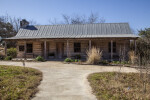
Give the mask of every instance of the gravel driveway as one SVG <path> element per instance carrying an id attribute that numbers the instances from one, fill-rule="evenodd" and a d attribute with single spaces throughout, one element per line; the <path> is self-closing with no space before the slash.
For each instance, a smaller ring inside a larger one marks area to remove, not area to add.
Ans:
<path id="1" fill-rule="evenodd" d="M 50 61 L 46 61 L 48 62 L 26 62 L 26 66 L 38 69 L 43 72 L 43 79 L 41 83 L 38 88 L 39 88 L 39 91 L 33 99 L 34 100 L 96 100 L 96 98 L 92 93 L 91 88 L 87 80 L 87 76 L 91 73 L 97 72 L 114 71 L 118 71 L 119 69 L 119 67 L 115 66 L 105 66 L 87 65 L 83 65 L 69 64 L 65 64 L 62 62 Z M 20 62 L 12 62 L 0 61 L 0 65 L 9 65 L 22 66 L 22 63 Z M 123 67 L 121 71 L 124 72 L 137 72 L 137 70 L 133 68 L 131 68 Z"/>

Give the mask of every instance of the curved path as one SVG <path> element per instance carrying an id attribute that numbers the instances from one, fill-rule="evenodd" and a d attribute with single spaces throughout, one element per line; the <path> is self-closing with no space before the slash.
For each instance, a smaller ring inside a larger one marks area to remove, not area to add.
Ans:
<path id="1" fill-rule="evenodd" d="M 115 66 L 105 66 L 87 65 L 83 65 L 69 64 L 65 64 L 62 62 L 48 61 L 46 62 L 26 62 L 26 66 L 38 69 L 43 72 L 43 79 L 41 83 L 38 88 L 39 88 L 39 91 L 33 99 L 34 100 L 96 100 L 96 97 L 92 94 L 91 89 L 87 80 L 87 76 L 91 73 L 97 72 L 116 71 L 120 70 L 119 69 L 119 67 Z M 0 61 L 0 65 L 10 65 L 21 66 L 23 65 L 22 62 L 12 62 Z M 137 72 L 137 70 L 133 68 L 131 68 L 123 67 L 121 71 L 122 72 Z"/>

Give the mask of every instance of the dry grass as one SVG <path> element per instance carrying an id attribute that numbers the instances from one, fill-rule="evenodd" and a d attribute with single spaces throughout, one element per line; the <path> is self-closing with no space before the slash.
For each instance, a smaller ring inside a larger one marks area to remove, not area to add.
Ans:
<path id="1" fill-rule="evenodd" d="M 0 56 L 4 56 L 5 55 L 4 48 L 1 48 L 0 46 Z"/>
<path id="2" fill-rule="evenodd" d="M 143 93 L 142 82 L 138 73 L 119 73 L 118 79 L 116 80 L 115 81 L 116 73 L 117 72 L 106 72 L 104 73 L 96 73 L 89 75 L 88 79 L 92 88 L 93 92 L 96 96 L 98 100 L 149 100 L 150 98 L 150 81 L 147 85 L 147 92 L 145 94 Z"/>
<path id="3" fill-rule="evenodd" d="M 90 64 L 98 64 L 100 61 L 102 57 L 102 51 L 100 51 L 100 49 L 95 47 L 91 47 L 93 48 L 87 51 L 87 63 Z"/>
<path id="4" fill-rule="evenodd" d="M 137 59 L 136 55 L 134 51 L 129 51 L 128 56 L 129 54 L 129 59 L 130 63 L 134 65 L 135 64 Z"/>
<path id="5" fill-rule="evenodd" d="M 40 82 L 42 79 L 42 73 L 39 71 L 35 69 L 24 67 L 8 66 L 6 66 L 0 65 L 0 100 L 27 100 L 31 99 L 38 90 L 37 87 L 40 83 Z"/>

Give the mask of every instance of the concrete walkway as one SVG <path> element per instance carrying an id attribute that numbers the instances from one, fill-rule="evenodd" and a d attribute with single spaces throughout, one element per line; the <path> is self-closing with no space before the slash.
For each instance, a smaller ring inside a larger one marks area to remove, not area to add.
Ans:
<path id="1" fill-rule="evenodd" d="M 47 62 L 26 62 L 26 66 L 38 69 L 43 72 L 43 79 L 41 83 L 38 88 L 39 88 L 39 91 L 33 99 L 34 100 L 96 100 L 96 98 L 92 93 L 91 88 L 87 80 L 87 76 L 91 73 L 97 72 L 116 71 L 120 70 L 119 69 L 119 67 L 111 66 L 105 66 L 87 65 L 83 65 L 69 64 L 65 64 L 62 62 L 49 61 Z M 23 65 L 22 62 L 12 62 L 0 61 L 0 65 L 10 65 L 21 66 Z M 137 72 L 137 70 L 133 68 L 131 68 L 123 67 L 121 71 L 122 72 Z"/>

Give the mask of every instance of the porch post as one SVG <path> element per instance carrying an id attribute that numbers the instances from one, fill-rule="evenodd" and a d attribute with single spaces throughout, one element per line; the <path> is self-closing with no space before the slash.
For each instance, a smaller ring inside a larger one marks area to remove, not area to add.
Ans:
<path id="1" fill-rule="evenodd" d="M 47 55 L 46 51 L 47 52 L 46 48 L 47 49 L 46 45 L 46 41 L 44 41 L 44 58 L 47 59 L 47 56 L 46 53 Z"/>
<path id="2" fill-rule="evenodd" d="M 124 40 L 124 50 L 123 57 L 123 61 L 125 61 L 126 55 L 126 45 L 125 47 L 126 42 Z"/>
<path id="3" fill-rule="evenodd" d="M 113 61 L 113 40 L 111 40 L 111 61 Z"/>
<path id="4" fill-rule="evenodd" d="M 135 50 L 136 53 L 136 40 L 134 40 Z"/>
<path id="5" fill-rule="evenodd" d="M 26 61 L 26 55 L 27 49 L 26 45 L 27 45 L 25 40 L 24 46 L 25 50 L 24 48 L 24 58 Z"/>
<path id="6" fill-rule="evenodd" d="M 5 40 L 5 56 L 7 56 L 7 42 Z"/>
<path id="7" fill-rule="evenodd" d="M 69 40 L 67 40 L 67 57 L 69 58 L 70 57 L 69 52 Z"/>
<path id="8" fill-rule="evenodd" d="M 89 51 L 91 48 L 91 40 L 89 40 Z"/>

